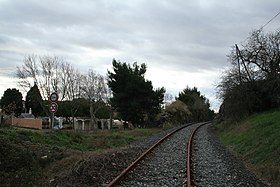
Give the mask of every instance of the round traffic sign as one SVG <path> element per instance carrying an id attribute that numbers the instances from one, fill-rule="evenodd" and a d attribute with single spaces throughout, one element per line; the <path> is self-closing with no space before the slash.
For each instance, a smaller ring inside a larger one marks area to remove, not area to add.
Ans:
<path id="1" fill-rule="evenodd" d="M 58 104 L 54 102 L 50 103 L 49 109 L 51 113 L 55 113 L 58 109 Z"/>
<path id="2" fill-rule="evenodd" d="M 58 99 L 58 94 L 56 92 L 52 92 L 54 93 L 51 93 L 50 98 L 49 98 L 51 102 L 56 102 Z"/>

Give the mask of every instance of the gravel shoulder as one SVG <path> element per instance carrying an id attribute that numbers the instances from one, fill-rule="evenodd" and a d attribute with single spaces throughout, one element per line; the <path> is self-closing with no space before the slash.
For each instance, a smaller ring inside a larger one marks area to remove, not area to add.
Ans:
<path id="1" fill-rule="evenodd" d="M 194 144 L 192 148 L 192 163 L 193 161 L 192 170 L 194 174 L 193 179 L 195 186 L 238 186 L 244 186 L 261 187 L 266 185 L 256 177 L 253 173 L 249 171 L 241 161 L 230 153 L 223 145 L 221 145 L 214 133 L 212 125 L 205 125 L 198 130 L 194 138 Z"/>

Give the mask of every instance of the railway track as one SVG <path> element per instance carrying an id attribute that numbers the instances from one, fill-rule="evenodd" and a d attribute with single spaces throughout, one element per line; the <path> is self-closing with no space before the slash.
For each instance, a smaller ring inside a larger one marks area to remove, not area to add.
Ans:
<path id="1" fill-rule="evenodd" d="M 191 171 L 190 167 L 191 163 L 191 148 L 192 140 L 197 129 L 208 123 L 198 123 L 196 124 L 188 124 L 170 133 L 160 140 L 144 153 L 137 159 L 117 177 L 107 185 L 107 187 L 118 186 L 186 186 L 191 186 Z"/>

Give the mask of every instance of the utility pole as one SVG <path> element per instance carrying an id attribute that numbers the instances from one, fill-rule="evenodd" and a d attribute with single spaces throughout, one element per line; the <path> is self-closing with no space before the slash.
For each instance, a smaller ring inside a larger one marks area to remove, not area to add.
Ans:
<path id="1" fill-rule="evenodd" d="M 238 74 L 240 85 L 242 83 L 241 74 L 240 64 L 239 57 L 238 47 L 237 44 L 235 44 L 236 48 L 237 59 L 238 67 L 238 73 L 240 74 Z"/>
<path id="2" fill-rule="evenodd" d="M 241 71 L 240 73 L 239 57 L 240 57 L 242 63 L 248 76 L 250 82 L 252 82 L 253 81 L 249 72 L 246 65 L 241 53 L 237 45 L 238 44 L 235 44 L 236 48 L 236 51 L 238 59 L 239 73 L 240 79 L 241 81 L 241 73 L 240 75 Z"/>

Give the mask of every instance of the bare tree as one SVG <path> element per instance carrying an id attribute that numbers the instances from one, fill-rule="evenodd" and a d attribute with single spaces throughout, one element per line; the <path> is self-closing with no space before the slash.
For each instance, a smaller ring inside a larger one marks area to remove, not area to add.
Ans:
<path id="1" fill-rule="evenodd" d="M 75 115 L 79 109 L 79 99 L 84 98 L 89 100 L 91 104 L 90 107 L 91 123 L 94 128 L 97 128 L 96 118 L 95 116 L 100 107 L 105 104 L 109 105 L 110 92 L 104 77 L 98 74 L 91 70 L 85 75 L 81 74 L 78 70 L 72 67 L 69 63 L 65 62 L 62 58 L 55 56 L 43 56 L 29 55 L 25 57 L 24 62 L 22 66 L 17 67 L 16 75 L 19 80 L 18 82 L 20 86 L 24 88 L 25 90 L 29 90 L 33 85 L 35 81 L 44 100 L 48 100 L 49 95 L 53 92 L 57 92 L 60 101 L 66 100 L 71 101 L 71 114 L 73 119 Z M 48 110 L 44 112 L 48 115 Z"/>
<path id="2" fill-rule="evenodd" d="M 257 30 L 252 32 L 246 43 L 244 44 L 240 50 L 236 44 L 228 58 L 232 65 L 229 70 L 225 71 L 218 86 L 218 93 L 223 102 L 222 109 L 230 115 L 235 115 L 238 119 L 242 115 L 246 115 L 258 111 L 266 110 L 275 107 L 279 106 L 280 80 L 280 31 L 269 33 L 265 33 L 261 30 Z"/>
<path id="3" fill-rule="evenodd" d="M 25 57 L 22 66 L 17 66 L 16 76 L 18 79 L 18 83 L 24 90 L 28 90 L 36 83 L 43 99 L 44 100 L 48 100 L 49 96 L 52 92 L 56 92 L 59 96 L 60 101 L 66 100 L 70 100 L 73 107 L 71 108 L 73 116 L 74 116 L 78 109 L 79 105 L 74 103 L 74 101 L 80 94 L 79 77 L 81 77 L 78 71 L 72 67 L 69 63 L 65 62 L 62 58 L 55 56 L 43 56 L 29 55 Z M 40 104 L 43 109 L 45 114 L 49 115 L 50 113 L 41 100 Z"/>
<path id="4" fill-rule="evenodd" d="M 63 100 L 63 97 L 64 93 L 61 93 L 60 84 L 59 86 L 60 80 L 60 73 L 61 75 L 60 68 L 62 66 L 60 66 L 63 60 L 56 56 L 41 56 L 39 57 L 40 65 L 41 70 L 40 68 L 39 74 L 40 78 L 37 83 L 38 83 L 39 87 L 40 87 L 43 94 L 42 94 L 46 100 L 51 93 L 52 92 L 57 92 L 59 95 L 60 100 Z"/>
<path id="5" fill-rule="evenodd" d="M 175 98 L 171 93 L 167 93 L 167 91 L 164 95 L 164 106 L 165 108 L 172 103 L 175 99 Z"/>
<path id="6" fill-rule="evenodd" d="M 68 76 L 72 76 L 66 71 L 70 71 L 72 68 L 70 64 L 66 62 L 61 58 L 56 56 L 43 56 L 29 55 L 25 57 L 22 66 L 17 66 L 16 76 L 19 80 L 18 82 L 21 87 L 25 90 L 29 90 L 33 85 L 35 81 L 37 85 L 44 100 L 47 100 L 51 92 L 58 92 L 60 100 L 66 99 L 68 87 L 69 87 Z"/>
<path id="7" fill-rule="evenodd" d="M 30 55 L 26 56 L 23 62 L 24 63 L 21 67 L 17 67 L 16 76 L 19 80 L 18 83 L 26 92 L 26 89 L 30 89 L 32 86 L 34 82 L 38 82 L 39 77 L 39 73 L 38 66 L 37 57 L 34 55 Z"/>
<path id="8" fill-rule="evenodd" d="M 66 77 L 62 80 L 65 81 L 65 85 L 67 85 L 67 87 L 65 87 L 66 91 L 66 99 L 71 101 L 70 105 L 71 107 L 70 111 L 71 111 L 72 120 L 72 124 L 74 124 L 74 118 L 81 106 L 81 104 L 78 99 L 80 99 L 82 94 L 82 83 L 83 77 L 79 71 L 71 66 L 66 66 L 64 72 L 64 76 Z"/>
<path id="9" fill-rule="evenodd" d="M 90 107 L 91 125 L 95 128 L 93 129 L 97 129 L 96 113 L 100 108 L 102 103 L 108 103 L 109 97 L 109 91 L 104 76 L 100 75 L 96 73 L 92 70 L 89 70 L 88 74 L 82 76 L 82 83 L 81 87 L 82 91 L 82 96 L 90 101 Z"/>
<path id="10" fill-rule="evenodd" d="M 252 64 L 255 66 L 256 70 L 260 70 L 258 71 L 263 74 L 263 78 L 275 78 L 279 77 L 280 67 L 280 47 L 279 49 L 280 43 L 280 31 L 273 32 L 269 33 L 264 33 L 260 30 L 256 30 L 258 31 L 254 31 L 249 39 L 248 44 L 244 46 L 246 53 L 245 53 L 247 58 L 246 60 L 248 64 Z"/>

